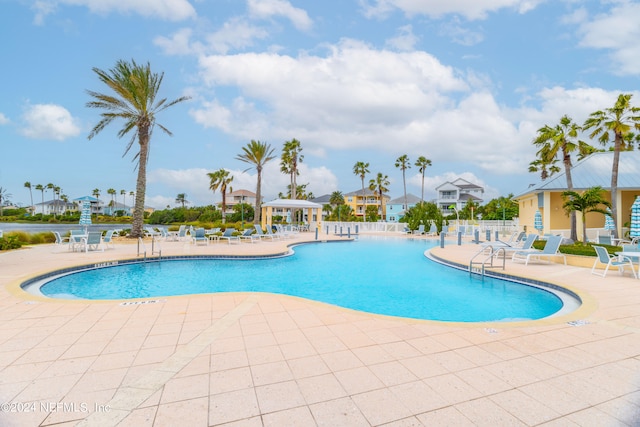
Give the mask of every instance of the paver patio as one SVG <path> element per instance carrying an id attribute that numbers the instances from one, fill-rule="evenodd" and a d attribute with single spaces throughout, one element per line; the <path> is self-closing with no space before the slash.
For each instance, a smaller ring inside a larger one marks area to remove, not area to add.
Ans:
<path id="1" fill-rule="evenodd" d="M 640 426 L 640 281 L 611 272 L 605 279 L 590 274 L 589 269 L 555 264 L 507 264 L 506 272 L 563 285 L 577 292 L 585 300 L 582 307 L 569 315 L 529 322 L 465 324 L 410 320 L 373 315 L 288 296 L 250 293 L 200 295 L 160 298 L 156 303 L 121 305 L 120 301 L 97 302 L 48 300 L 23 293 L 18 287 L 25 279 L 63 267 L 136 257 L 136 245 L 121 243 L 103 252 L 71 253 L 49 244 L 0 254 L 0 372 L 0 426 L 221 426 L 430 426 L 434 425 L 527 426 Z M 292 242 L 314 239 L 311 232 L 290 240 L 255 244 L 195 246 L 181 242 L 162 242 L 163 254 L 258 254 L 283 252 Z M 467 244 L 433 249 L 436 256 L 466 264 L 478 246 Z"/>

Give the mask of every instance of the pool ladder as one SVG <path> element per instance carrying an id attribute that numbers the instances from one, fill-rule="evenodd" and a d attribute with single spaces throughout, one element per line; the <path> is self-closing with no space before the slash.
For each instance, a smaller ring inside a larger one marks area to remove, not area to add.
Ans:
<path id="1" fill-rule="evenodd" d="M 470 261 L 469 266 L 469 271 L 470 275 L 474 273 L 479 274 L 484 278 L 486 268 L 495 268 L 500 266 L 494 265 L 494 259 L 498 257 L 502 252 L 502 269 L 505 270 L 506 255 L 506 251 L 504 247 L 495 248 L 491 245 L 484 247 L 478 252 L 474 255 Z M 486 254 L 486 249 L 489 249 L 489 255 L 483 259 L 475 262 L 475 259 L 483 254 Z"/>
<path id="2" fill-rule="evenodd" d="M 137 252 L 137 256 L 143 255 L 143 261 L 146 262 L 147 260 L 147 253 L 146 246 L 141 236 L 138 239 Z M 151 256 L 156 254 L 155 246 L 156 246 L 155 236 L 152 236 Z M 157 243 L 158 249 L 158 258 L 160 261 L 162 256 L 161 253 L 161 249 L 160 242 Z M 142 247 L 142 252 L 140 251 Z"/>

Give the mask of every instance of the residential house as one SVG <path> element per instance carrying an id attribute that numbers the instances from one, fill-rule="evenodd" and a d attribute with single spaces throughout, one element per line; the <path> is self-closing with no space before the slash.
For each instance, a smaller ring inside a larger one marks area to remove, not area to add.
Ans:
<path id="1" fill-rule="evenodd" d="M 230 214 L 234 212 L 234 207 L 239 204 L 244 203 L 254 207 L 256 200 L 256 194 L 250 191 L 241 189 L 228 193 L 225 200 L 226 204 L 226 214 Z"/>
<path id="2" fill-rule="evenodd" d="M 382 211 L 380 208 L 380 197 L 378 193 L 365 187 L 364 196 L 363 195 L 362 189 L 344 194 L 345 204 L 351 207 L 356 217 L 364 217 L 366 212 L 366 207 L 371 206 L 375 206 L 378 212 L 378 216 L 382 219 L 386 219 L 386 208 L 387 204 L 390 199 L 389 195 L 383 194 L 382 199 Z"/>
<path id="3" fill-rule="evenodd" d="M 519 223 L 528 230 L 534 231 L 534 219 L 536 211 L 540 211 L 542 218 L 543 233 L 561 233 L 568 238 L 570 227 L 570 220 L 563 208 L 564 201 L 561 194 L 567 190 L 566 175 L 564 171 L 532 185 L 526 190 L 514 197 L 519 205 Z M 637 196 L 640 196 L 640 151 L 622 151 L 620 155 L 618 177 L 618 190 L 615 195 L 617 202 L 617 222 L 619 226 L 619 235 L 624 237 L 631 219 L 631 207 Z M 580 192 L 596 186 L 602 187 L 606 192 L 606 199 L 611 201 L 611 178 L 613 159 L 613 151 L 594 153 L 573 165 L 571 173 L 574 191 Z M 597 213 L 591 213 L 586 216 L 587 228 L 604 230 L 605 215 Z M 581 238 L 582 222 L 579 212 L 577 218 L 578 237 Z"/>
<path id="4" fill-rule="evenodd" d="M 387 204 L 387 222 L 399 222 L 402 218 L 407 210 L 411 209 L 413 207 L 417 204 L 421 202 L 421 198 L 407 192 L 407 206 L 404 205 L 404 194 L 397 198 L 390 200 Z"/>
<path id="5" fill-rule="evenodd" d="M 314 198 L 310 200 L 311 202 L 319 204 L 323 206 L 323 209 L 321 213 L 322 217 L 323 222 L 329 214 L 329 212 L 325 211 L 324 208 L 325 205 L 330 205 L 331 194 L 326 194 L 321 196 Z"/>
<path id="6" fill-rule="evenodd" d="M 103 214 L 104 205 L 102 201 L 94 197 L 90 196 L 83 196 L 72 200 L 76 205 L 76 210 L 81 210 L 84 201 L 90 201 L 91 210 L 91 214 Z"/>
<path id="7" fill-rule="evenodd" d="M 484 188 L 478 185 L 472 183 L 461 178 L 459 178 L 451 182 L 446 182 L 436 187 L 437 195 L 436 203 L 443 215 L 455 214 L 455 210 L 461 211 L 469 200 L 480 205 L 483 201 Z M 455 209 L 451 208 L 453 205 Z"/>
<path id="8" fill-rule="evenodd" d="M 35 204 L 35 214 L 54 215 L 61 215 L 68 211 L 73 211 L 77 208 L 76 204 L 58 199 L 50 200 L 43 203 L 39 203 Z"/>

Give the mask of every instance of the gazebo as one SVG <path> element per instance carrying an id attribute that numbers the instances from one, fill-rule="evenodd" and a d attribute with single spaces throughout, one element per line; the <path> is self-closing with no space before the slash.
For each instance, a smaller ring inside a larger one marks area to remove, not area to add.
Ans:
<path id="1" fill-rule="evenodd" d="M 283 214 L 285 217 L 287 211 L 298 210 L 303 210 L 303 216 L 309 224 L 310 228 L 321 227 L 322 209 L 322 205 L 305 200 L 277 199 L 263 204 L 262 207 L 261 223 L 262 227 L 271 226 L 272 224 L 272 219 L 275 211 L 277 215 Z"/>

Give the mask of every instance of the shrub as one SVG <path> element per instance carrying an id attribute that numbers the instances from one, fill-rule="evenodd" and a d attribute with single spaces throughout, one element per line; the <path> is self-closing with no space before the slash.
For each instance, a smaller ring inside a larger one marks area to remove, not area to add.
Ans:
<path id="1" fill-rule="evenodd" d="M 7 235 L 4 237 L 0 238 L 0 250 L 6 250 L 17 249 L 21 247 L 22 245 L 19 241 L 17 237 L 14 235 Z"/>

